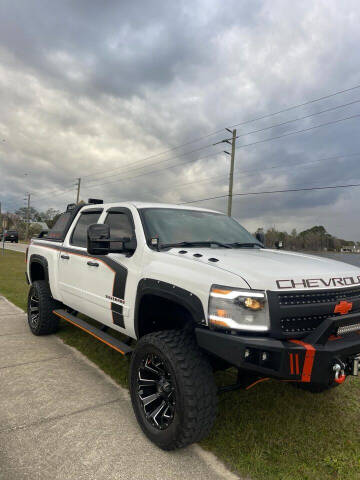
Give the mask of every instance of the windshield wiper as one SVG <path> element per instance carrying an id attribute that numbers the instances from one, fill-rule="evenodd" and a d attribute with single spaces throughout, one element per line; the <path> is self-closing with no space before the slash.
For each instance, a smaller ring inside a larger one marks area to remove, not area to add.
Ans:
<path id="1" fill-rule="evenodd" d="M 256 247 L 264 248 L 262 247 L 264 246 L 259 243 L 254 243 L 256 242 L 251 243 L 235 242 L 228 245 L 232 246 L 230 247 L 237 248 L 235 247 L 242 248 L 248 248 L 258 246 Z"/>
<path id="2" fill-rule="evenodd" d="M 218 241 L 196 241 L 192 242 L 184 241 L 182 242 L 174 243 L 160 244 L 160 248 L 168 248 L 185 247 L 208 246 L 213 244 L 224 248 L 232 248 L 232 245 L 223 243 Z"/>

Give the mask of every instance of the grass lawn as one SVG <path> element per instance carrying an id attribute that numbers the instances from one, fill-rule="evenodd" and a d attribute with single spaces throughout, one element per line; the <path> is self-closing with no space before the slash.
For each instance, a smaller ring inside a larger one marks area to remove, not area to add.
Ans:
<path id="1" fill-rule="evenodd" d="M 248 392 L 239 391 L 221 395 L 219 399 L 219 412 L 215 427 L 210 435 L 201 445 L 215 454 L 237 473 L 248 476 L 252 479 L 271 480 L 275 479 L 288 480 L 335 480 L 360 480 L 360 383 L 358 379 L 351 378 L 346 381 L 345 385 L 321 395 L 315 395 L 298 390 L 291 385 L 274 381 L 263 382 Z M 120 384 L 126 386 L 127 380 L 128 360 L 80 330 L 64 322 L 58 334 L 66 343 L 78 349 Z M 0 293 L 25 310 L 27 289 L 24 274 L 25 269 L 24 254 L 6 250 L 4 257 L 0 252 Z M 216 375 L 218 383 L 233 382 L 233 375 L 231 371 Z"/>

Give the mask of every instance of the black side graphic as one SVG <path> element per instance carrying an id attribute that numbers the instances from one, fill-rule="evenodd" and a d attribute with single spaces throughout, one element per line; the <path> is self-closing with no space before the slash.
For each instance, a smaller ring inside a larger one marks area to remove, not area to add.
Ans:
<path id="1" fill-rule="evenodd" d="M 51 245 L 47 245 L 42 242 L 38 242 L 34 241 L 33 244 L 44 247 L 78 255 L 85 257 L 99 260 L 108 266 L 115 274 L 112 292 L 112 296 L 117 298 L 124 299 L 127 276 L 127 268 L 111 259 L 106 256 L 94 255 L 90 256 L 85 252 L 80 251 L 76 249 L 66 247 Z M 112 318 L 114 324 L 123 328 L 125 327 L 123 311 L 123 306 L 115 303 L 111 303 Z"/>

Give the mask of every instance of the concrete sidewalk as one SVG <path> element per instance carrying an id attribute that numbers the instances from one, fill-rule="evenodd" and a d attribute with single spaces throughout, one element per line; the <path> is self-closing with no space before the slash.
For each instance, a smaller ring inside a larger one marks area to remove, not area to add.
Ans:
<path id="1" fill-rule="evenodd" d="M 163 452 L 148 441 L 141 432 L 133 415 L 128 392 L 120 387 L 78 352 L 62 343 L 56 336 L 36 337 L 29 332 L 24 313 L 0 296 L 0 480 L 59 480 L 110 480 L 114 479 L 169 480 L 200 478 L 209 480 L 236 479 L 214 456 L 195 446 L 176 452 Z"/>
<path id="2" fill-rule="evenodd" d="M 28 244 L 16 243 L 5 242 L 4 247 L 6 249 L 10 250 L 24 253 L 26 252 L 26 248 L 29 246 Z M 1 249 L 3 248 L 3 244 L 1 241 L 0 244 Z"/>

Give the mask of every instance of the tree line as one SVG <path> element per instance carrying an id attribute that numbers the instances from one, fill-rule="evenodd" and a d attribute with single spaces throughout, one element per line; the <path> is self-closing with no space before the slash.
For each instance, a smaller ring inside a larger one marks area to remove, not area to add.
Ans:
<path id="1" fill-rule="evenodd" d="M 352 247 L 355 245 L 356 249 L 360 247 L 360 242 L 356 242 L 351 240 L 340 239 L 328 233 L 324 226 L 316 226 L 298 233 L 295 228 L 289 233 L 285 231 L 279 231 L 272 227 L 265 232 L 265 246 L 269 248 L 276 248 L 276 242 L 282 241 L 283 247 L 288 250 L 333 251 L 339 251 L 344 247 Z"/>
<path id="2" fill-rule="evenodd" d="M 5 230 L 17 230 L 19 234 L 19 239 L 24 240 L 26 235 L 27 221 L 29 217 L 29 238 L 30 238 L 39 234 L 43 228 L 38 222 L 45 223 L 49 229 L 54 225 L 61 213 L 60 211 L 52 208 L 42 212 L 30 206 L 29 213 L 27 207 L 22 207 L 14 213 L 5 213 L 0 220 L 0 231 Z"/>

